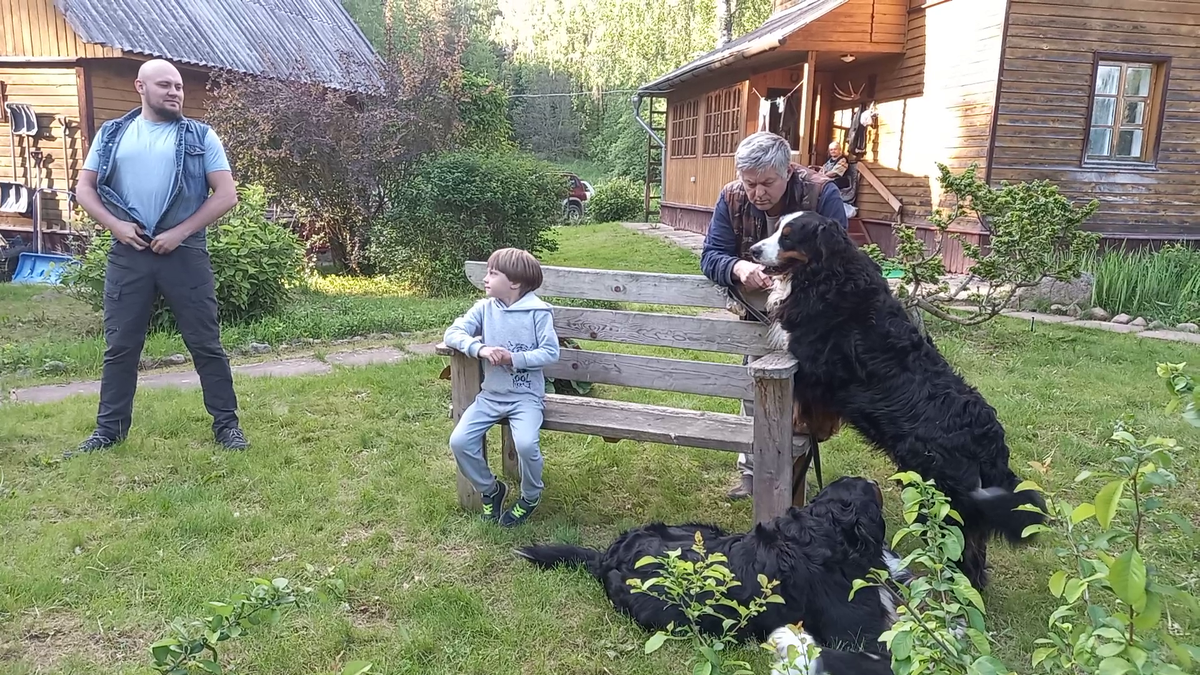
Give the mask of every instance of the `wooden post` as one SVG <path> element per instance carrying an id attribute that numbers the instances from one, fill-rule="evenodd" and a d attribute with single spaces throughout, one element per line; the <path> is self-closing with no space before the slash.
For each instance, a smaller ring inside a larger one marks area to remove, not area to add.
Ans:
<path id="1" fill-rule="evenodd" d="M 790 375 L 782 378 L 760 378 L 755 380 L 755 395 L 753 441 L 754 461 L 753 488 L 753 503 L 754 519 L 756 523 L 765 523 L 786 512 L 793 502 L 792 486 L 793 448 L 792 408 L 793 384 Z"/>
<path id="2" fill-rule="evenodd" d="M 517 481 L 521 479 L 519 460 L 509 424 L 506 422 L 502 427 L 502 447 L 503 451 L 502 462 L 502 472 L 504 477 Z"/>
<path id="3" fill-rule="evenodd" d="M 799 122 L 800 142 L 798 148 L 800 163 L 807 166 L 814 164 L 812 143 L 814 138 L 813 129 L 814 107 L 813 103 L 816 86 L 816 64 L 817 52 L 809 49 L 804 67 L 803 81 L 800 87 Z"/>
<path id="4" fill-rule="evenodd" d="M 459 352 L 454 352 L 451 356 L 450 366 L 452 394 L 452 416 L 456 424 L 465 411 L 473 402 L 481 390 L 482 380 L 482 362 Z M 457 490 L 460 506 L 468 510 L 482 510 L 481 496 L 471 483 L 456 469 Z M 487 459 L 487 443 L 486 436 L 482 439 L 483 457 Z"/>

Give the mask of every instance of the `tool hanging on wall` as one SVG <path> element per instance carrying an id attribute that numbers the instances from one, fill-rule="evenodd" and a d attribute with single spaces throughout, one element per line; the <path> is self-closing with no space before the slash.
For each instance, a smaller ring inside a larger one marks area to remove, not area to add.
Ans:
<path id="1" fill-rule="evenodd" d="M 4 105 L 9 118 L 10 158 L 12 164 L 13 178 L 12 182 L 0 182 L 0 212 L 30 215 L 33 205 L 29 183 L 31 158 L 29 154 L 32 144 L 32 137 L 38 133 L 39 129 L 36 113 L 31 105 L 7 101 Z M 25 174 L 23 182 L 18 174 L 16 158 L 17 154 L 17 139 L 18 135 L 25 139 L 22 143 L 25 155 Z"/>

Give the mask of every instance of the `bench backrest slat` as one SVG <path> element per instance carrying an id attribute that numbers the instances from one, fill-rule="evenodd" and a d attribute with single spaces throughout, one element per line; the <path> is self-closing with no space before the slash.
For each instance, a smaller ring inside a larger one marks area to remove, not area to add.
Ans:
<path id="1" fill-rule="evenodd" d="M 667 314 L 561 307 L 554 308 L 554 324 L 558 337 L 684 349 L 761 356 L 771 352 L 768 336 L 768 327 L 757 322 L 729 320 Z"/>
<path id="2" fill-rule="evenodd" d="M 619 271 L 542 266 L 543 282 L 537 293 L 541 297 L 550 297 L 703 307 L 724 309 L 727 305 L 726 297 L 714 284 L 702 275 L 688 275 Z M 466 276 L 476 288 L 481 288 L 486 269 L 485 262 L 468 261 L 465 265 Z"/>
<path id="3" fill-rule="evenodd" d="M 754 398 L 754 381 L 745 366 L 728 364 L 571 349 L 561 349 L 560 360 L 544 369 L 545 376 L 561 379 L 710 396 L 750 400 Z"/>

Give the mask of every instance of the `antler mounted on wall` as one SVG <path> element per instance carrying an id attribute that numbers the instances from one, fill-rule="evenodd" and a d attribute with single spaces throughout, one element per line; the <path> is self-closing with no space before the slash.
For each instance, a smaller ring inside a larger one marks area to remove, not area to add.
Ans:
<path id="1" fill-rule="evenodd" d="M 853 81 L 847 81 L 849 92 L 843 91 L 835 81 L 833 87 L 835 97 L 841 100 L 848 101 L 855 101 L 859 100 L 867 85 L 865 81 L 856 91 Z"/>

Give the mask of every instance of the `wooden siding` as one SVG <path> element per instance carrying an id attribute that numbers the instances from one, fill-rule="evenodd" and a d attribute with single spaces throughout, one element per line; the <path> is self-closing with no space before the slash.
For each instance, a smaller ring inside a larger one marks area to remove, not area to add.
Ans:
<path id="1" fill-rule="evenodd" d="M 36 112 L 41 133 L 33 137 L 17 137 L 16 181 L 32 188 L 37 184 L 38 174 L 36 167 L 28 166 L 28 156 L 24 151 L 25 144 L 30 143 L 44 152 L 41 187 L 64 190 L 71 189 L 83 160 L 84 141 L 79 124 L 79 99 L 77 91 L 77 71 L 75 67 L 53 67 L 0 64 L 0 81 L 6 82 L 6 96 L 9 101 L 29 104 Z M 43 195 L 43 227 L 60 229 L 66 206 L 66 196 Z M 0 126 L 0 135 L 5 139 L 0 153 L 0 181 L 14 181 L 9 142 L 9 124 L 7 118 Z M 0 214 L 0 229 L 32 230 L 32 220 L 18 215 Z M 57 116 L 63 115 L 68 118 L 67 155 L 63 151 L 63 127 Z"/>
<path id="2" fill-rule="evenodd" d="M 1012 0 L 1001 82 L 991 176 L 992 182 L 1046 179 L 1054 182 L 1071 198 L 1100 200 L 1100 210 L 1086 226 L 1116 238 L 1200 238 L 1200 119 L 1200 3 L 1162 0 Z M 1136 54 L 1171 58 L 1156 168 L 1082 166 L 1095 52 Z"/>
<path id="3" fill-rule="evenodd" d="M 53 6 L 53 0 L 0 0 L 0 16 L 3 20 L 0 24 L 0 57 L 39 59 L 56 58 L 99 58 L 120 56 L 121 51 L 100 45 L 86 43 L 69 27 L 62 14 Z"/>
<path id="4" fill-rule="evenodd" d="M 721 188 L 734 177 L 733 156 L 704 156 L 704 140 L 709 96 L 701 95 L 698 99 L 696 129 L 697 155 L 689 157 L 675 157 L 668 155 L 666 167 L 663 202 L 668 203 L 711 207 L 715 202 Z M 757 111 L 757 97 L 749 93 L 748 81 L 735 85 L 741 89 L 742 117 L 746 115 L 746 98 L 754 99 L 754 110 Z M 668 112 L 675 104 L 697 99 L 690 99 L 668 97 Z M 738 126 L 747 126 L 742 120 Z"/>
<path id="5" fill-rule="evenodd" d="M 883 184 L 902 202 L 905 223 L 926 224 L 933 202 L 941 203 L 935 162 L 941 162 L 956 170 L 975 162 L 985 169 L 1000 58 L 1006 0 L 952 0 L 921 9 L 922 0 L 912 0 L 913 10 L 909 15 L 904 55 L 892 67 L 877 70 L 878 127 L 869 133 L 865 160 Z M 894 211 L 881 196 L 867 185 L 859 189 L 860 217 L 893 221 Z"/>
<path id="6" fill-rule="evenodd" d="M 846 3 L 789 36 L 786 41 L 786 48 L 801 50 L 848 52 L 900 52 L 905 44 L 908 8 L 906 0 L 848 0 Z"/>
<path id="7" fill-rule="evenodd" d="M 85 66 L 89 80 L 94 123 L 96 131 L 103 122 L 119 117 L 141 105 L 140 97 L 135 88 L 135 82 L 141 62 L 127 59 L 90 62 Z M 190 69 L 180 69 L 184 82 L 184 115 L 199 119 L 204 118 L 205 108 L 207 75 Z"/>

